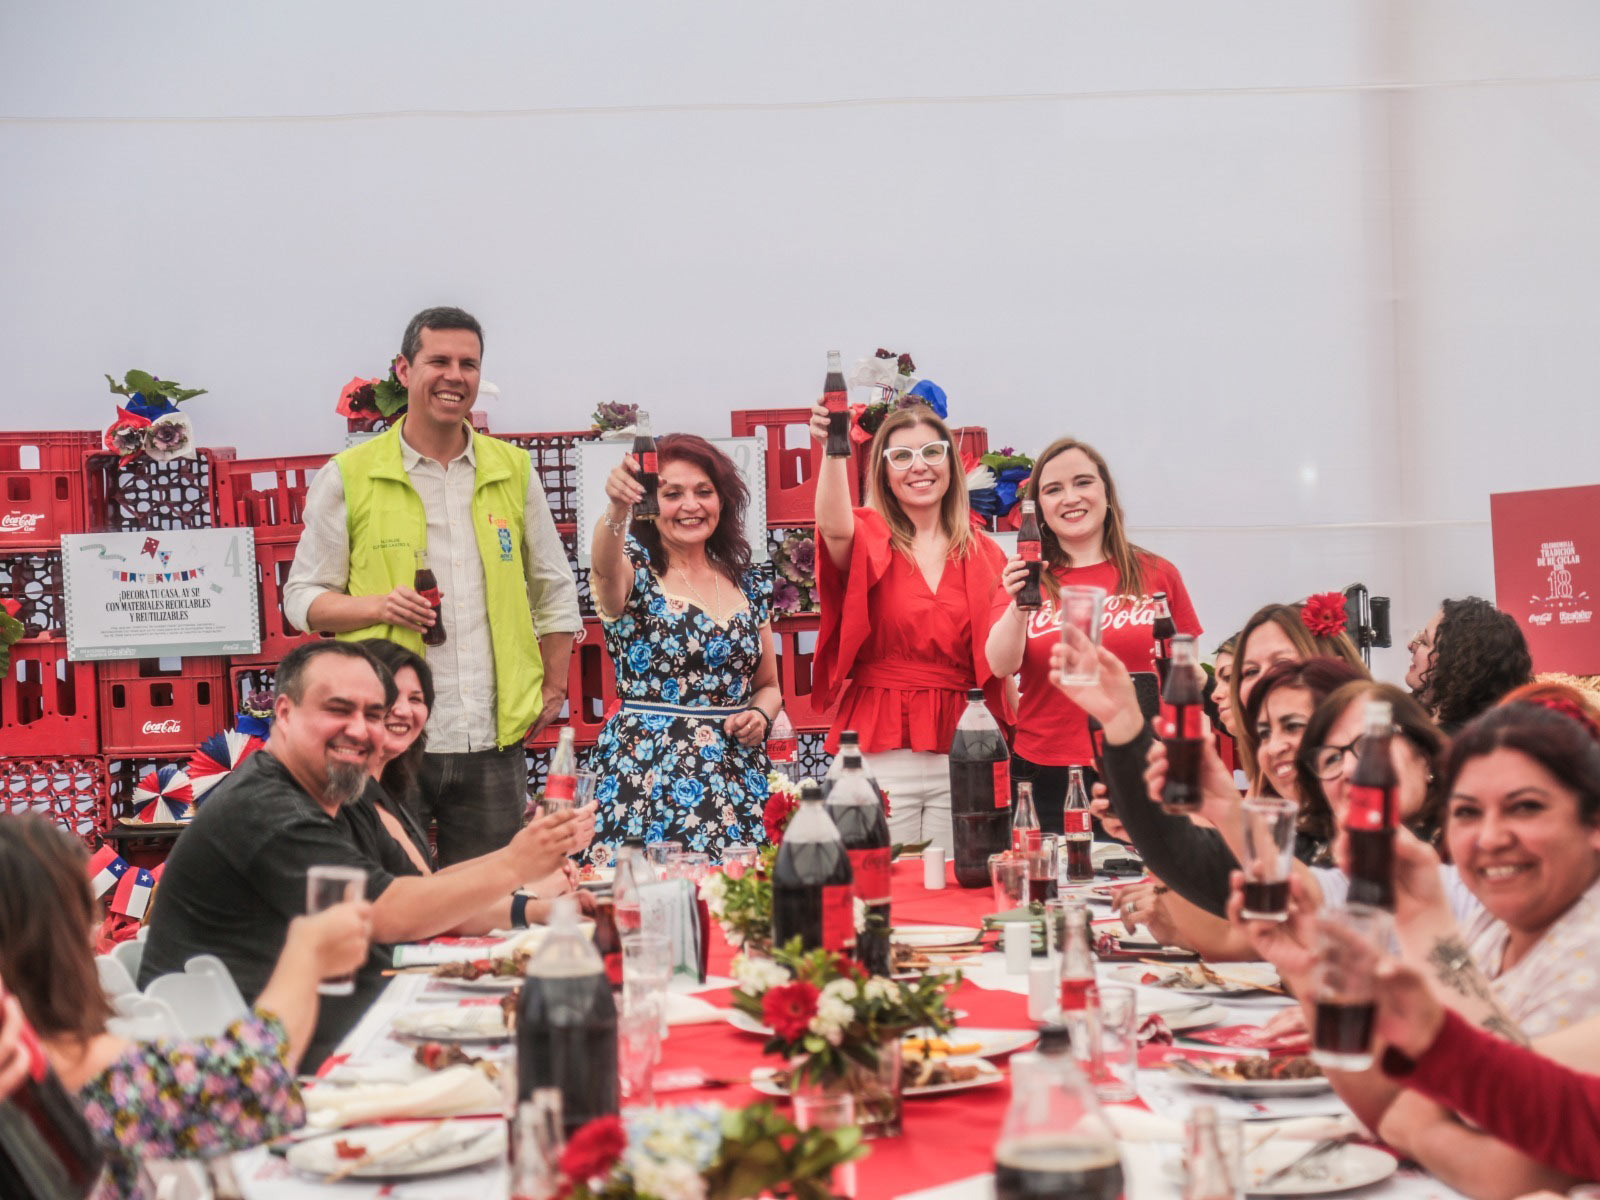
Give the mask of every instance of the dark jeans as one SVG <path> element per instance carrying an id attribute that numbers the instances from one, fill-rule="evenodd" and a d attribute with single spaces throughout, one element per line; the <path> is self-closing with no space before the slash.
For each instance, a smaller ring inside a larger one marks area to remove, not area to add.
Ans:
<path id="1" fill-rule="evenodd" d="M 1015 809 L 1017 783 L 1031 782 L 1034 804 L 1042 833 L 1059 835 L 1063 832 L 1065 799 L 1069 787 L 1071 767 L 1036 764 L 1014 753 L 1011 760 L 1012 805 Z M 1092 801 L 1092 787 L 1099 778 L 1092 766 L 1083 766 L 1082 770 L 1085 793 Z"/>
<path id="2" fill-rule="evenodd" d="M 497 850 L 508 844 L 520 828 L 528 797 L 526 758 L 521 745 L 503 749 L 451 754 L 423 753 L 419 782 L 413 798 L 418 821 L 424 829 L 435 824 L 439 867 L 444 868 Z"/>

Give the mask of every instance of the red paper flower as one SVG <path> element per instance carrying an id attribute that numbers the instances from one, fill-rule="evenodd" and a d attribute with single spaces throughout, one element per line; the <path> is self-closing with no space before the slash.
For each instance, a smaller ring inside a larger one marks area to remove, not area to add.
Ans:
<path id="1" fill-rule="evenodd" d="M 104 446 L 110 451 L 118 455 L 123 465 L 145 450 L 145 431 L 151 424 L 150 419 L 130 412 L 126 409 L 118 407 L 118 419 L 107 429 L 104 438 Z"/>
<path id="2" fill-rule="evenodd" d="M 785 1041 L 797 1041 L 807 1033 L 810 1021 L 816 1015 L 819 990 L 812 984 L 803 980 L 797 980 L 787 985 L 769 989 L 764 995 L 762 1004 L 764 1020 Z"/>
<path id="3" fill-rule="evenodd" d="M 353 417 L 376 415 L 378 411 L 374 397 L 373 388 L 380 380 L 355 377 L 344 386 L 336 408 L 337 413 L 348 418 Z"/>
<path id="4" fill-rule="evenodd" d="M 595 1119 L 582 1126 L 567 1144 L 559 1159 L 559 1171 L 571 1180 L 584 1182 L 606 1175 L 617 1162 L 627 1144 L 626 1132 L 621 1119 L 613 1115 Z"/>
<path id="5" fill-rule="evenodd" d="M 788 824 L 797 810 L 798 804 L 794 797 L 781 791 L 773 791 L 763 809 L 763 825 L 769 842 L 775 845 L 781 843 L 782 838 Z"/>
<path id="6" fill-rule="evenodd" d="M 8 597 L 0 597 L 0 608 L 13 618 L 20 619 L 21 605 L 19 601 Z"/>
<path id="7" fill-rule="evenodd" d="M 1347 623 L 1346 601 L 1344 595 L 1337 591 L 1310 596 L 1302 605 L 1301 616 L 1303 623 L 1310 632 L 1317 636 L 1333 637 L 1345 631 Z"/>

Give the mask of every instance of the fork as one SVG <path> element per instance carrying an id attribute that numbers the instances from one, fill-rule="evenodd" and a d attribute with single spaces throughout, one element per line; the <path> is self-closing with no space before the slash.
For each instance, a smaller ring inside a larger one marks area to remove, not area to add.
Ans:
<path id="1" fill-rule="evenodd" d="M 1326 1155 L 1345 1144 L 1348 1138 L 1344 1136 L 1326 1138 L 1314 1145 L 1311 1149 L 1270 1174 L 1260 1181 L 1261 1185 L 1268 1185 L 1276 1183 L 1294 1173 L 1306 1173 L 1306 1168 L 1317 1159 Z"/>

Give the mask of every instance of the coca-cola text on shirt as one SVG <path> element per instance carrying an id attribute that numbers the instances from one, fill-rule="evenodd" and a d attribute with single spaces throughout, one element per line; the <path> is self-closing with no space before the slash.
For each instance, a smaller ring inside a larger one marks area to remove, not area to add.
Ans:
<path id="1" fill-rule="evenodd" d="M 1119 629 L 1130 626 L 1153 626 L 1155 619 L 1155 607 L 1152 595 L 1115 594 L 1107 596 L 1102 612 L 1102 630 Z M 1027 623 L 1027 636 L 1031 638 L 1060 637 L 1060 617 L 1052 601 L 1047 597 L 1039 609 L 1033 612 Z"/>

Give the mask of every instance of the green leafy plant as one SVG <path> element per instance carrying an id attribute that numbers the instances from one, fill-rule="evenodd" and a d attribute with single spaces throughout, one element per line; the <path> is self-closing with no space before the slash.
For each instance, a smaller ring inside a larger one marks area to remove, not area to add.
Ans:
<path id="1" fill-rule="evenodd" d="M 0 679 L 8 677 L 10 668 L 10 647 L 22 639 L 26 633 L 26 628 L 16 615 L 20 610 L 20 605 L 14 600 L 0 600 Z"/>
<path id="2" fill-rule="evenodd" d="M 121 384 L 108 374 L 105 376 L 112 392 L 159 407 L 159 400 L 174 405 L 207 393 L 207 389 L 184 389 L 173 380 L 162 380 L 145 371 L 135 369 L 127 371 Z"/>

